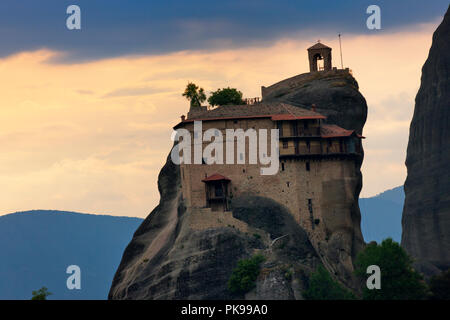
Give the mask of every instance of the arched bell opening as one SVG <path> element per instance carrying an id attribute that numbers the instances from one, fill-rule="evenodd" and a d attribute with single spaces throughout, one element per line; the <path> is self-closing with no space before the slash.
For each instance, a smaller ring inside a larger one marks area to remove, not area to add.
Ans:
<path id="1" fill-rule="evenodd" d="M 332 49 L 329 47 L 319 42 L 314 45 L 308 49 L 308 53 L 310 65 L 310 72 L 323 71 L 328 71 L 332 69 L 332 58 L 331 53 Z"/>
<path id="2" fill-rule="evenodd" d="M 320 54 L 319 53 L 315 55 L 314 54 L 313 61 L 314 59 L 313 63 L 315 64 L 317 72 L 318 71 L 323 71 L 324 69 L 324 57 Z"/>

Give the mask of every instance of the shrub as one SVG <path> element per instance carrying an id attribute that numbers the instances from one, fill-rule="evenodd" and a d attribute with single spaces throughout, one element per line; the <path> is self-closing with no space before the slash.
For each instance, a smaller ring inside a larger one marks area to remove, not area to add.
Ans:
<path id="1" fill-rule="evenodd" d="M 306 300 L 352 300 L 356 298 L 352 292 L 348 290 L 341 286 L 338 282 L 333 279 L 323 266 L 319 266 L 317 270 L 313 273 L 310 276 L 308 289 L 303 292 L 303 295 Z"/>
<path id="2" fill-rule="evenodd" d="M 32 296 L 31 300 L 46 300 L 48 296 L 52 294 L 51 291 L 50 293 L 46 287 L 42 287 L 42 288 L 36 291 L 32 291 Z"/>
<path id="3" fill-rule="evenodd" d="M 230 278 L 228 282 L 228 286 L 229 290 L 233 293 L 238 293 L 242 294 L 249 291 L 255 287 L 255 282 L 258 276 L 260 271 L 260 267 L 261 263 L 265 260 L 264 256 L 258 254 L 249 259 L 243 259 L 239 261 L 237 267 L 233 270 Z"/>
<path id="4" fill-rule="evenodd" d="M 186 87 L 184 93 L 181 95 L 185 97 L 190 101 L 191 108 L 192 106 L 196 106 L 198 107 L 202 105 L 200 104 L 206 100 L 206 96 L 204 92 L 204 89 L 191 82 L 189 82 Z"/>
<path id="5" fill-rule="evenodd" d="M 292 277 L 293 274 L 291 270 L 289 270 L 284 273 L 284 278 L 289 281 L 293 278 Z"/>
<path id="6" fill-rule="evenodd" d="M 430 281 L 430 290 L 432 294 L 431 299 L 436 300 L 450 300 L 450 269 L 438 275 L 431 278 Z"/>
<path id="7" fill-rule="evenodd" d="M 228 87 L 228 88 L 219 89 L 216 91 L 212 92 L 210 97 L 208 98 L 208 102 L 211 106 L 234 105 L 239 105 L 244 104 L 244 102 L 242 98 L 243 93 L 237 90 L 238 89 Z"/>
<path id="8" fill-rule="evenodd" d="M 366 287 L 364 281 L 363 295 L 363 299 L 372 300 L 412 300 L 425 299 L 427 296 L 427 287 L 423 280 L 421 275 L 413 270 L 412 265 L 412 259 L 401 246 L 390 238 L 381 241 L 383 242 L 379 245 L 375 242 L 368 244 L 364 250 L 358 256 L 355 262 L 356 268 L 355 273 L 363 278 L 367 278 L 367 267 L 371 265 L 378 265 L 381 271 L 381 289 L 373 289 L 371 290 Z"/>

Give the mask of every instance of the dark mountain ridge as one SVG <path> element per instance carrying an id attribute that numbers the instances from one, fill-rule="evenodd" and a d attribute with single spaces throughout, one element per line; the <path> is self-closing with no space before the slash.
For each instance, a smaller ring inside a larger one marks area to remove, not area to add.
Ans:
<path id="1" fill-rule="evenodd" d="M 119 263 L 123 250 L 142 220 L 138 218 L 108 216 L 51 210 L 34 210 L 0 216 L 0 299 L 30 299 L 32 291 L 45 286 L 53 293 L 48 299 L 105 299 L 115 271 Z M 70 275 L 66 273 L 66 268 L 70 265 L 78 265 L 81 269 L 81 290 L 67 290 L 66 281 Z"/>

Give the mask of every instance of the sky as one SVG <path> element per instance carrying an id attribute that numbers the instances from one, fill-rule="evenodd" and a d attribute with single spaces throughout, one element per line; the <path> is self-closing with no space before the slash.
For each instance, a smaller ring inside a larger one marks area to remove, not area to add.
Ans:
<path id="1" fill-rule="evenodd" d="M 344 66 L 351 68 L 368 103 L 368 117 L 364 130 L 363 197 L 372 196 L 387 189 L 402 185 L 406 177 L 405 158 L 410 124 L 414 107 L 414 99 L 420 84 L 421 68 L 427 57 L 433 34 L 447 8 L 448 1 L 334 1 L 272 1 L 267 0 L 210 2 L 202 1 L 44 1 L 6 1 L 0 2 L 0 33 L 2 40 L 0 47 L 0 146 L 0 215 L 18 211 L 36 209 L 53 209 L 124 216 L 146 217 L 158 202 L 157 176 L 171 148 L 171 129 L 188 110 L 190 104 L 180 95 L 189 80 L 203 87 L 208 93 L 222 87 L 237 87 L 247 98 L 260 96 L 260 88 L 309 70 L 306 49 L 318 40 L 333 48 L 334 63 L 339 61 L 337 32 L 342 33 Z M 78 4 L 81 9 L 81 30 L 68 30 L 65 25 L 66 9 L 69 4 Z M 367 30 L 365 9 L 371 4 L 378 4 L 381 9 L 381 30 Z"/>

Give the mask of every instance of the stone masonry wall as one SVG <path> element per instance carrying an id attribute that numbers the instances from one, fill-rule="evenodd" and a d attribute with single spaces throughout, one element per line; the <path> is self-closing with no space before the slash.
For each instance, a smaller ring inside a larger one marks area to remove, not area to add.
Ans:
<path id="1" fill-rule="evenodd" d="M 230 179 L 229 189 L 231 198 L 246 194 L 256 195 L 273 199 L 287 208 L 299 224 L 307 233 L 314 247 L 325 255 L 329 246 L 328 242 L 338 232 L 339 238 L 356 236 L 346 232 L 354 229 L 354 221 L 351 213 L 355 202 L 354 195 L 358 187 L 359 176 L 357 174 L 355 159 L 323 158 L 318 160 L 281 159 L 278 173 L 274 175 L 260 175 L 260 165 L 242 164 L 199 164 L 181 165 L 181 176 L 183 197 L 188 208 L 204 208 L 206 204 L 205 185 L 201 180 L 215 173 L 223 175 Z M 228 120 L 203 122 L 203 131 L 212 128 L 220 129 L 225 136 L 225 128 L 257 129 L 274 127 L 274 123 L 270 119 L 247 120 Z M 191 224 L 193 229 L 200 229 L 216 226 L 220 219 L 226 227 L 230 222 L 223 219 L 215 212 L 206 212 L 197 210 Z M 193 131 L 193 124 L 186 124 L 185 128 Z M 244 158 L 248 164 L 248 147 Z M 204 217 L 209 214 L 214 216 L 212 220 Z M 347 248 L 350 258 L 353 248 Z M 308 171 L 306 162 L 310 162 Z M 351 266 L 351 258 L 347 263 Z M 205 141 L 203 147 L 209 143 Z"/>

